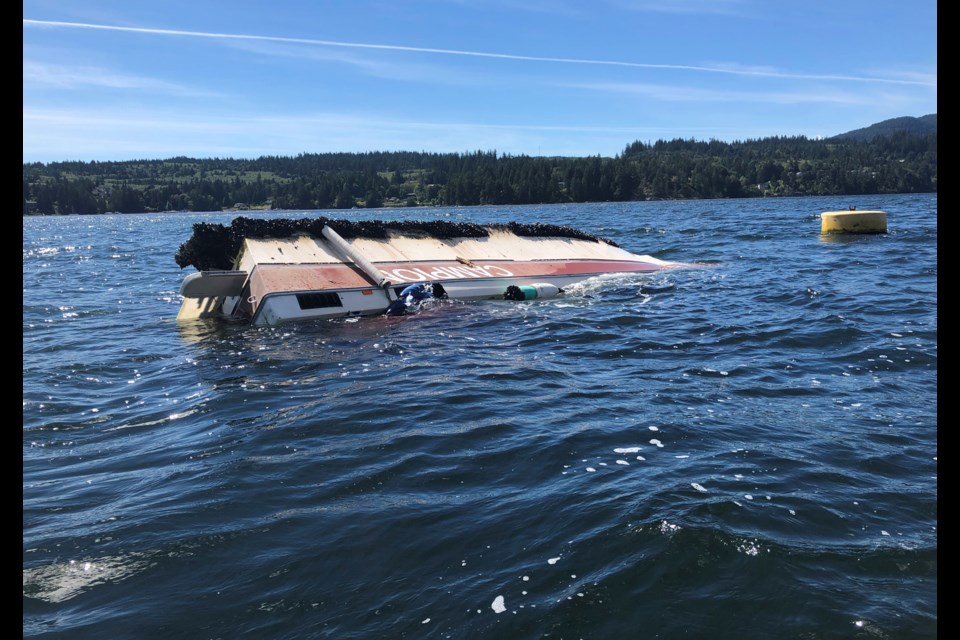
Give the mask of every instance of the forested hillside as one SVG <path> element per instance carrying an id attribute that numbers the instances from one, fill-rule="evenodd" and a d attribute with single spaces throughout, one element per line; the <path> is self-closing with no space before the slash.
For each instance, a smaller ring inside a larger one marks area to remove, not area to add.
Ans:
<path id="1" fill-rule="evenodd" d="M 851 131 L 834 137 L 835 140 L 855 139 L 869 141 L 879 136 L 886 136 L 898 133 L 907 133 L 919 135 L 923 135 L 931 133 L 936 134 L 937 130 L 937 114 L 930 114 L 922 117 L 904 117 L 889 119 L 864 128 Z"/>
<path id="2" fill-rule="evenodd" d="M 267 156 L 250 160 L 177 158 L 138 161 L 33 163 L 23 165 L 23 215 L 31 215 L 240 210 L 255 209 L 344 209 L 356 207 L 560 203 L 569 202 L 937 192 L 937 139 L 935 114 L 932 132 L 896 131 L 884 127 L 885 134 L 813 140 L 802 137 L 776 137 L 739 142 L 681 140 L 630 143 L 618 157 L 538 157 L 499 155 L 493 150 L 448 155 L 422 152 L 327 153 L 283 157 Z"/>

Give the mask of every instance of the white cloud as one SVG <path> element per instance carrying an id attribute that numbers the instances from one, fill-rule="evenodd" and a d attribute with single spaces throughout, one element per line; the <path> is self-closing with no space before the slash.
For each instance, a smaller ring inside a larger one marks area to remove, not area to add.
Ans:
<path id="1" fill-rule="evenodd" d="M 23 62 L 23 77 L 24 85 L 32 85 L 36 87 L 46 87 L 64 90 L 86 89 L 91 87 L 124 90 L 132 90 L 183 96 L 214 96 L 218 94 L 207 90 L 202 90 L 153 78 L 125 74 L 106 69 L 86 66 L 74 66 L 27 61 Z"/>
<path id="2" fill-rule="evenodd" d="M 153 35 L 201 38 L 223 40 L 275 42 L 331 47 L 475 57 L 519 61 L 542 62 L 577 65 L 594 65 L 701 72 L 753 76 L 770 76 L 784 78 L 902 84 L 918 84 L 909 80 L 863 76 L 808 74 L 800 72 L 768 71 L 746 68 L 739 68 L 733 65 L 724 66 L 648 63 L 626 61 L 536 56 L 477 51 L 405 46 L 312 39 L 162 29 L 126 27 L 80 23 L 23 19 L 24 27 L 69 28 L 115 31 Z"/>
<path id="3" fill-rule="evenodd" d="M 184 155 L 196 157 L 256 157 L 262 155 L 292 155 L 327 150 L 350 152 L 401 150 L 407 151 L 468 152 L 479 148 L 513 154 L 533 154 L 535 149 L 546 155 L 612 155 L 621 151 L 627 142 L 642 136 L 676 135 L 675 131 L 653 127 L 570 125 L 556 126 L 520 123 L 432 122 L 405 121 L 376 114 L 339 113 L 335 112 L 276 116 L 227 116 L 211 113 L 160 111 L 148 114 L 138 111 L 136 115 L 120 110 L 76 110 L 47 109 L 23 111 L 23 162 L 161 157 Z M 696 129 L 687 128 L 684 135 L 691 135 Z"/>
<path id="4" fill-rule="evenodd" d="M 832 90 L 824 88 L 790 91 L 744 91 L 707 89 L 696 87 L 639 83 L 568 83 L 560 86 L 589 91 L 597 91 L 634 94 L 648 98 L 668 102 L 701 102 L 728 103 L 732 102 L 791 105 L 810 103 L 845 105 L 869 105 L 895 102 L 906 105 L 921 100 L 920 97 L 887 92 L 871 93 Z"/>

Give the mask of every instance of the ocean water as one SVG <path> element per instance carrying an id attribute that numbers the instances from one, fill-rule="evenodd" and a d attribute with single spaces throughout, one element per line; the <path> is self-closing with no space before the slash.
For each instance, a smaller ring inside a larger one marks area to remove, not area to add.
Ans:
<path id="1" fill-rule="evenodd" d="M 596 278 L 546 301 L 445 302 L 408 317 L 326 321 L 270 328 L 216 322 L 176 323 L 182 272 L 172 258 L 196 222 L 230 222 L 232 213 L 34 217 L 23 218 L 23 637 L 85 639 L 701 638 L 728 639 L 936 638 L 937 626 L 937 195 L 920 195 L 322 212 L 244 213 L 252 217 L 402 218 L 567 224 L 613 240 L 628 250 L 699 266 L 654 274 Z M 819 213 L 851 206 L 888 212 L 889 234 L 821 239 Z"/>

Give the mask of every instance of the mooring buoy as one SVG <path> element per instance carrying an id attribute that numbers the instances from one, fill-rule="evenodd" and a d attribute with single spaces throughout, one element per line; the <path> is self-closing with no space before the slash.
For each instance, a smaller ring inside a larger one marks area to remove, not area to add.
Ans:
<path id="1" fill-rule="evenodd" d="M 834 211 L 821 213 L 821 234 L 840 233 L 887 233 L 887 215 L 884 211 L 876 210 L 860 210 L 852 209 L 845 211 Z"/>

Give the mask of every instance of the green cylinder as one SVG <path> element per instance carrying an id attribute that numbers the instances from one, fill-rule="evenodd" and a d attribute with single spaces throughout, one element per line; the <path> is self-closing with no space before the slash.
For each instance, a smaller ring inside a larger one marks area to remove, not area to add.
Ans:
<path id="1" fill-rule="evenodd" d="M 527 285 L 523 285 L 518 288 L 523 292 L 525 300 L 530 300 L 538 298 L 538 291 L 536 287 Z"/>

